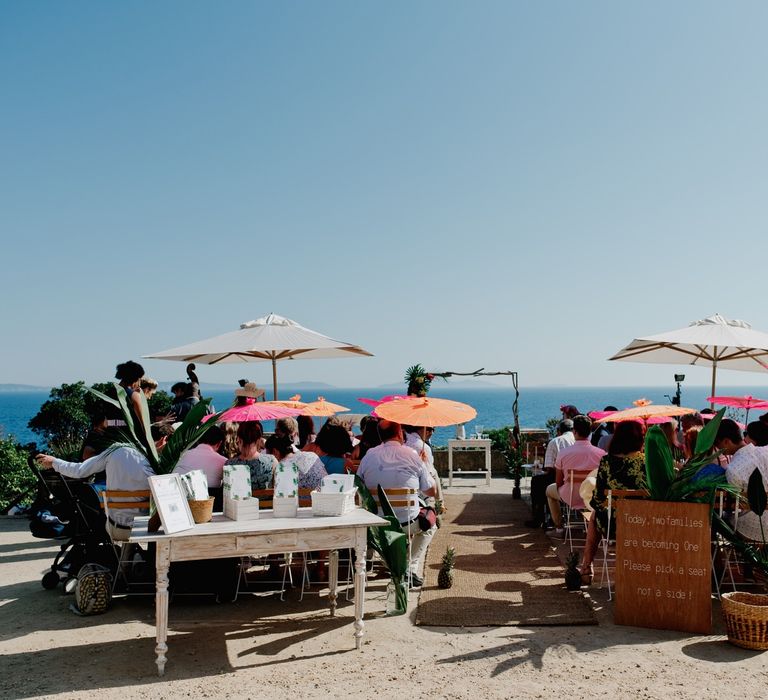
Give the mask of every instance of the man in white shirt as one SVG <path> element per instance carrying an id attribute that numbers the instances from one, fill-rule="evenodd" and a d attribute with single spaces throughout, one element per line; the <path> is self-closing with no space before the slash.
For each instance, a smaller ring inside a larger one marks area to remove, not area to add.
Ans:
<path id="1" fill-rule="evenodd" d="M 43 468 L 52 469 L 64 476 L 77 479 L 83 479 L 102 471 L 106 471 L 106 490 L 133 491 L 145 491 L 149 489 L 148 477 L 155 474 L 145 456 L 133 447 L 126 445 L 120 445 L 108 449 L 101 453 L 82 462 L 69 462 L 44 454 L 37 455 L 36 460 Z M 145 513 L 137 509 L 120 508 L 110 511 L 106 524 L 106 530 L 114 541 L 128 541 L 134 517 Z M 152 426 L 152 436 L 159 451 L 163 448 L 167 440 L 167 430 L 165 426 Z M 139 498 L 133 499 L 124 500 L 144 500 Z"/>
<path id="2" fill-rule="evenodd" d="M 575 440 L 573 433 L 573 420 L 564 418 L 558 425 L 556 437 L 549 441 L 546 448 L 543 473 L 532 476 L 530 489 L 531 501 L 532 519 L 525 522 L 525 526 L 537 528 L 542 527 L 545 523 L 546 488 L 555 481 L 555 463 L 560 450 L 574 444 Z"/>
<path id="3" fill-rule="evenodd" d="M 725 471 L 725 475 L 728 482 L 739 487 L 744 495 L 746 495 L 749 480 L 754 470 L 758 469 L 762 477 L 764 485 L 768 486 L 768 447 L 760 447 L 745 441 L 740 427 L 732 419 L 722 419 L 714 444 L 715 447 L 731 457 Z M 768 510 L 762 515 L 762 530 L 760 519 L 756 514 L 750 511 L 739 515 L 736 527 L 737 531 L 745 538 L 762 542 L 764 532 L 768 539 Z"/>
<path id="4" fill-rule="evenodd" d="M 382 420 L 378 426 L 382 444 L 369 450 L 361 461 L 357 474 L 364 482 L 370 491 L 375 492 L 379 484 L 383 489 L 400 488 L 415 488 L 426 497 L 435 496 L 435 483 L 429 473 L 426 465 L 411 448 L 405 446 L 401 426 L 393 422 Z M 415 500 L 407 507 L 394 508 L 395 514 L 406 532 L 412 538 L 410 566 L 412 586 L 419 587 L 423 584 L 423 579 L 418 574 L 422 560 L 434 532 L 434 528 L 424 531 L 420 528 L 418 519 L 419 503 Z"/>

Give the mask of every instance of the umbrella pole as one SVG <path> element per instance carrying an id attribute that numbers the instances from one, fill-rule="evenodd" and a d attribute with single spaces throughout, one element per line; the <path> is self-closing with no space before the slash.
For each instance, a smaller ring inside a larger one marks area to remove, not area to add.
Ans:
<path id="1" fill-rule="evenodd" d="M 717 359 L 717 348 L 715 345 L 714 352 L 714 358 L 713 362 L 712 375 L 711 396 L 714 397 L 715 395 L 716 381 Z M 714 409 L 714 403 L 710 401 L 710 408 Z"/>
<path id="2" fill-rule="evenodd" d="M 277 375 L 276 364 L 276 360 L 273 356 L 272 361 L 273 385 L 273 400 L 278 400 L 277 385 Z"/>

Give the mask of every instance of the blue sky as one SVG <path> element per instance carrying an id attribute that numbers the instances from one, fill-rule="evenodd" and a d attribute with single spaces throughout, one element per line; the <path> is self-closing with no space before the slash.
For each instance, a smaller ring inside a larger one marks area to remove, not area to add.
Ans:
<path id="1" fill-rule="evenodd" d="M 764 3 L 462 2 L 170 2 L 19 2 L 0 5 L 0 217 L 4 330 L 0 353 L 0 382 L 47 384 L 111 377 L 116 362 L 235 329 L 240 323 L 274 311 L 334 337 L 358 343 L 375 354 L 374 358 L 285 364 L 279 372 L 284 381 L 311 379 L 350 386 L 396 381 L 416 361 L 436 370 L 514 369 L 523 384 L 612 385 L 669 384 L 674 371 L 686 371 L 691 382 L 707 384 L 708 370 L 604 361 L 634 337 L 680 327 L 717 312 L 768 331 L 768 311 L 760 299 L 765 276 L 768 140 L 767 7 Z M 147 360 L 147 373 L 163 380 L 184 377 L 182 364 Z M 203 369 L 207 381 L 227 381 L 243 375 L 243 367 Z M 768 375 L 728 372 L 722 382 L 766 385 Z M 250 378 L 268 384 L 269 365 L 249 366 Z"/>

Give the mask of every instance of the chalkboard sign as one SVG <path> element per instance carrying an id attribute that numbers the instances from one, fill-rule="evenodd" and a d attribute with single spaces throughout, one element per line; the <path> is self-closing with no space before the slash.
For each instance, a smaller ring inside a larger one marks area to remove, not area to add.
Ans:
<path id="1" fill-rule="evenodd" d="M 614 617 L 616 624 L 710 634 L 712 623 L 711 587 L 710 516 L 709 504 L 703 504 L 624 499 L 616 501 L 616 560 Z"/>

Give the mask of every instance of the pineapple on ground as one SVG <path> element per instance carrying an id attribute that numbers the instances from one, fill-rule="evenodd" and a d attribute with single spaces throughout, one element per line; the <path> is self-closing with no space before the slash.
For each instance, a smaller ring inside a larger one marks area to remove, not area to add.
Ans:
<path id="1" fill-rule="evenodd" d="M 455 563 L 455 548 L 448 546 L 442 560 L 442 564 L 438 576 L 438 587 L 442 589 L 447 589 L 451 588 L 453 584 L 454 574 L 453 570 Z"/>

